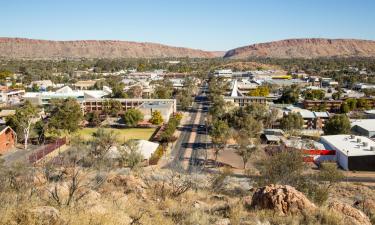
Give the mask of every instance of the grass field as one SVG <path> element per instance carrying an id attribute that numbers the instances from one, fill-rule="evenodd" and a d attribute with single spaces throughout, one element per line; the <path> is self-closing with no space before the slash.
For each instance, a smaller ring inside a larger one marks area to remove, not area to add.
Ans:
<path id="1" fill-rule="evenodd" d="M 123 129 L 107 128 L 103 128 L 106 130 L 112 130 L 117 134 L 118 138 L 118 142 L 122 143 L 130 139 L 140 139 L 147 140 L 151 137 L 155 130 L 155 128 L 131 128 Z M 93 137 L 93 133 L 97 131 L 98 128 L 83 128 L 76 132 L 76 135 L 80 135 L 85 141 L 89 140 Z"/>

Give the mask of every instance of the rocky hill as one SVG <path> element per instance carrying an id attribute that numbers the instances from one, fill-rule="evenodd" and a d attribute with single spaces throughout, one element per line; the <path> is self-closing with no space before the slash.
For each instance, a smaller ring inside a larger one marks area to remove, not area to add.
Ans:
<path id="1" fill-rule="evenodd" d="M 0 57 L 6 58 L 27 59 L 58 59 L 67 58 L 71 59 L 82 58 L 153 58 L 176 57 L 206 58 L 219 57 L 223 56 L 223 52 L 211 52 L 193 49 L 178 47 L 173 47 L 165 45 L 152 43 L 145 43 L 121 41 L 114 41 L 110 40 L 102 41 L 95 40 L 75 41 L 53 41 L 17 38 L 0 38 Z"/>
<path id="2" fill-rule="evenodd" d="M 225 54 L 224 58 L 244 59 L 242 58 L 257 57 L 286 58 L 307 58 L 330 57 L 375 57 L 375 41 L 348 39 L 287 39 L 289 40 L 284 40 L 272 42 L 256 44 L 242 47 L 230 50 Z"/>

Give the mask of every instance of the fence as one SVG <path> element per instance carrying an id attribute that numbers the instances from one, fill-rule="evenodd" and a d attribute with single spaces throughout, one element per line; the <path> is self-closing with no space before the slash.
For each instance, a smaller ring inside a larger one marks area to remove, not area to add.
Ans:
<path id="1" fill-rule="evenodd" d="M 42 148 L 33 153 L 29 156 L 29 162 L 33 164 L 44 158 L 47 155 L 59 148 L 67 143 L 67 141 L 66 137 L 64 138 L 58 139 L 53 143 L 48 144 L 46 145 Z"/>

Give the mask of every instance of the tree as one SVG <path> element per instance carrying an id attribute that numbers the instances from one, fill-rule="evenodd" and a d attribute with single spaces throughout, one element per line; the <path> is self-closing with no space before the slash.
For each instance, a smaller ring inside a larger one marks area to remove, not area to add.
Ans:
<path id="1" fill-rule="evenodd" d="M 83 118 L 83 114 L 79 103 L 75 99 L 69 98 L 65 100 L 58 100 L 53 102 L 52 105 L 51 115 L 48 122 L 48 128 L 53 132 L 58 134 L 62 131 L 75 132 L 79 127 L 79 125 Z"/>
<path id="2" fill-rule="evenodd" d="M 249 91 L 248 95 L 251 96 L 257 96 L 266 97 L 268 96 L 270 92 L 269 87 L 265 86 L 258 86 L 257 88 Z"/>
<path id="3" fill-rule="evenodd" d="M 134 140 L 130 140 L 126 142 L 123 148 L 120 148 L 120 164 L 124 164 L 124 163 L 132 169 L 133 169 L 143 162 L 145 158 L 144 157 L 141 152 L 140 152 L 138 143 Z"/>
<path id="4" fill-rule="evenodd" d="M 117 139 L 117 135 L 113 130 L 109 131 L 106 130 L 102 128 L 99 128 L 93 135 L 94 137 L 91 143 L 90 155 L 95 159 L 103 160 L 110 149 L 118 144 Z"/>
<path id="5" fill-rule="evenodd" d="M 38 121 L 37 121 L 34 126 L 34 130 L 38 137 L 38 143 L 40 144 L 44 143 L 45 139 L 45 136 L 48 129 L 48 127 L 47 123 L 46 123 L 42 120 Z"/>
<path id="6" fill-rule="evenodd" d="M 131 98 L 141 98 L 142 96 L 143 91 L 141 86 L 139 85 L 133 85 L 135 86 L 131 86 L 127 92 L 127 95 Z"/>
<path id="7" fill-rule="evenodd" d="M 121 83 L 116 83 L 116 84 L 112 86 L 112 93 L 111 98 L 127 98 L 127 94 L 124 91 L 124 85 L 125 87 L 124 83 L 119 82 Z"/>
<path id="8" fill-rule="evenodd" d="M 116 100 L 110 99 L 109 102 L 109 112 L 112 116 L 116 116 L 117 118 L 118 114 L 122 111 L 122 106 L 121 102 Z"/>
<path id="9" fill-rule="evenodd" d="M 307 90 L 303 92 L 303 95 L 306 100 L 322 100 L 325 96 L 325 92 L 322 90 Z"/>
<path id="10" fill-rule="evenodd" d="M 163 123 L 163 118 L 161 112 L 157 110 L 153 111 L 150 119 L 149 122 L 155 125 L 159 125 Z"/>
<path id="11" fill-rule="evenodd" d="M 173 93 L 173 86 L 172 82 L 167 79 L 163 79 L 165 80 L 159 81 L 158 80 L 157 84 L 154 89 L 153 98 L 164 99 L 169 99 L 172 97 Z"/>
<path id="12" fill-rule="evenodd" d="M 282 95 L 278 101 L 279 102 L 285 104 L 294 104 L 298 102 L 299 98 L 300 90 L 296 87 L 298 86 L 293 85 L 289 88 L 285 88 L 282 93 Z"/>
<path id="13" fill-rule="evenodd" d="M 356 109 L 357 105 L 357 100 L 353 98 L 350 98 L 345 101 L 349 107 L 350 112 L 351 111 Z"/>
<path id="14" fill-rule="evenodd" d="M 360 109 L 367 109 L 371 108 L 368 100 L 364 98 L 361 98 L 357 100 L 357 108 Z"/>
<path id="15" fill-rule="evenodd" d="M 281 128 L 285 130 L 289 130 L 300 129 L 303 127 L 304 122 L 302 116 L 298 113 L 287 113 L 289 114 L 285 116 L 281 119 L 280 124 Z"/>
<path id="16" fill-rule="evenodd" d="M 85 115 L 86 120 L 88 121 L 91 126 L 95 127 L 99 125 L 100 125 L 101 121 L 99 113 L 96 111 L 92 111 L 94 112 L 90 112 Z"/>
<path id="17" fill-rule="evenodd" d="M 350 131 L 350 127 L 351 129 L 349 118 L 344 114 L 336 114 L 327 121 L 323 129 L 324 133 L 327 135 L 346 134 L 348 134 Z"/>
<path id="18" fill-rule="evenodd" d="M 212 125 L 212 127 L 210 131 L 210 135 L 211 137 L 214 150 L 215 157 L 215 161 L 217 161 L 217 158 L 219 153 L 225 146 L 227 142 L 230 137 L 230 129 L 228 125 L 225 121 L 219 120 L 215 120 Z"/>
<path id="19" fill-rule="evenodd" d="M 236 152 L 242 158 L 243 162 L 243 169 L 246 169 L 246 165 L 251 156 L 255 151 L 257 147 L 255 146 L 253 142 L 255 141 L 250 137 L 249 137 L 247 133 L 241 130 L 237 132 L 235 136 L 235 139 L 238 145 L 238 149 L 237 147 Z"/>
<path id="20" fill-rule="evenodd" d="M 138 123 L 144 119 L 144 116 L 142 112 L 137 109 L 130 109 L 126 111 L 122 117 L 125 124 L 128 126 L 134 127 L 137 126 Z"/>
<path id="21" fill-rule="evenodd" d="M 327 190 L 329 189 L 335 184 L 341 181 L 344 177 L 344 175 L 342 171 L 337 168 L 337 164 L 335 163 L 330 163 L 326 162 L 328 163 L 322 163 L 320 166 L 320 170 L 318 174 L 318 180 L 329 183 L 328 184 L 327 186 Z"/>
<path id="22" fill-rule="evenodd" d="M 263 161 L 263 165 L 261 166 L 260 170 L 262 177 L 262 185 L 271 184 L 286 184 L 290 185 L 297 186 L 302 176 L 302 172 L 304 171 L 305 165 L 304 166 L 302 151 L 296 150 L 283 150 L 285 151 L 278 152 L 270 156 L 267 160 Z"/>
<path id="23" fill-rule="evenodd" d="M 176 96 L 176 99 L 179 105 L 182 110 L 186 110 L 192 105 L 193 101 L 193 97 L 191 95 L 190 91 L 188 91 L 185 89 L 181 90 L 179 90 Z"/>
<path id="24" fill-rule="evenodd" d="M 16 109 L 16 111 L 15 115 L 11 116 L 7 122 L 7 125 L 11 127 L 12 129 L 16 131 L 17 135 L 24 141 L 24 149 L 27 149 L 30 132 L 33 122 L 38 112 L 38 109 L 32 105 L 29 101 L 26 101 L 24 105 L 23 106 Z"/>
<path id="25" fill-rule="evenodd" d="M 350 110 L 348 104 L 345 102 L 343 102 L 340 107 L 341 114 L 342 113 L 344 113 L 345 114 L 349 112 Z"/>

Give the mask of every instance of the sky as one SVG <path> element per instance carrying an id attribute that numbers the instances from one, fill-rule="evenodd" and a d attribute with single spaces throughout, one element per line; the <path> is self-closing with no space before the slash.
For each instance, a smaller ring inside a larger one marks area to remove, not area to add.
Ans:
<path id="1" fill-rule="evenodd" d="M 186 47 L 207 50 L 226 50 L 255 43 L 294 38 L 349 38 L 375 40 L 375 0 L 147 0 L 11 0 L 0 0 L 0 37 L 18 37 L 53 40 L 119 40 L 143 42 L 152 42 L 182 47 Z"/>

